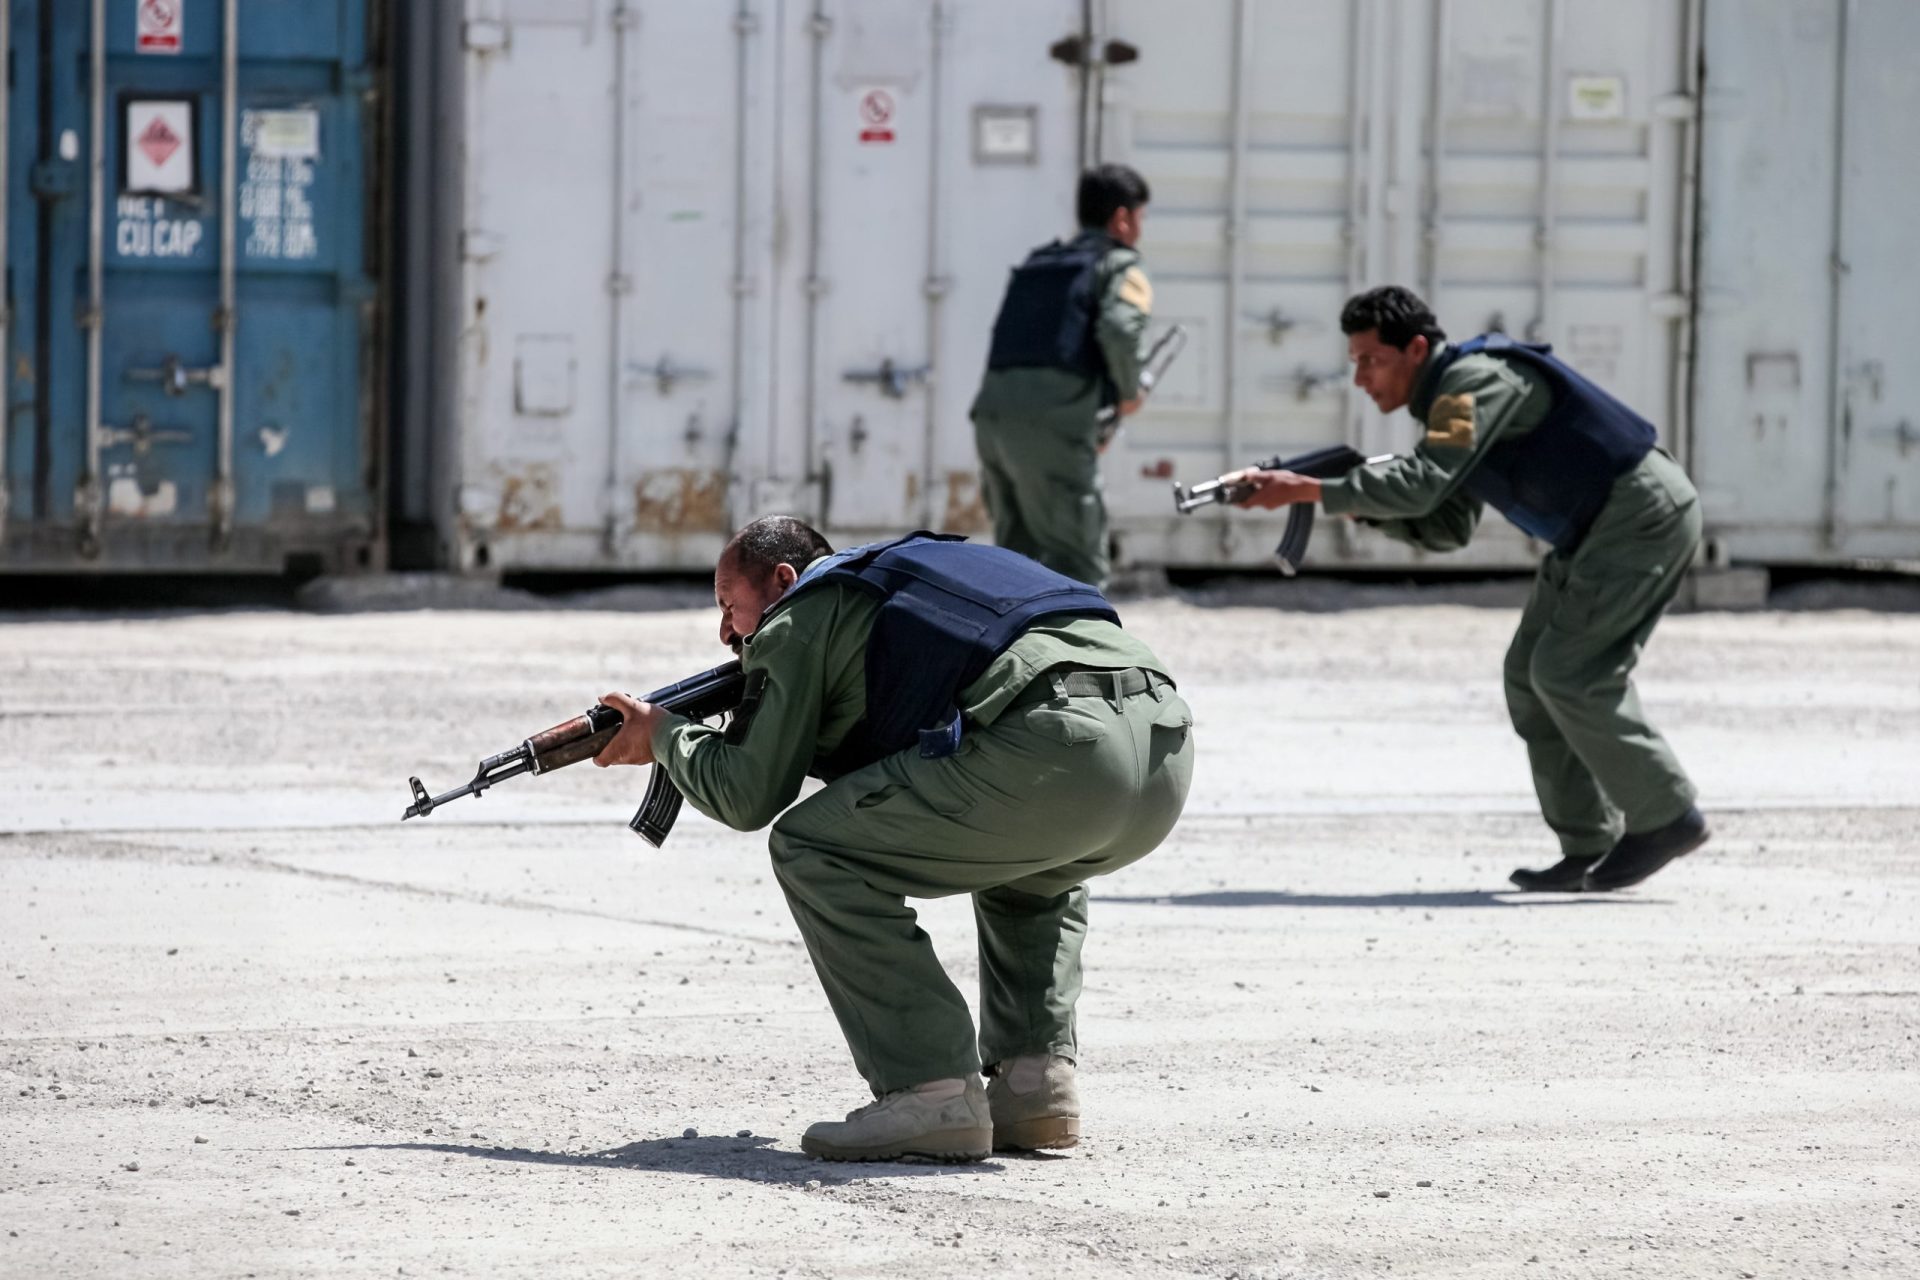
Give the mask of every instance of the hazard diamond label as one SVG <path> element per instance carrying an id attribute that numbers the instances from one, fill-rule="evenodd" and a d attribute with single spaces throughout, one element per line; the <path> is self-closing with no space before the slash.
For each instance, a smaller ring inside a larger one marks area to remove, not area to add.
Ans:
<path id="1" fill-rule="evenodd" d="M 190 192 L 196 187 L 191 102 L 183 99 L 148 99 L 128 101 L 124 118 L 125 192 L 168 195 Z"/>
<path id="2" fill-rule="evenodd" d="M 167 161 L 181 147 L 182 139 L 169 125 L 164 117 L 156 115 L 137 140 L 137 145 L 156 169 L 164 168 Z"/>

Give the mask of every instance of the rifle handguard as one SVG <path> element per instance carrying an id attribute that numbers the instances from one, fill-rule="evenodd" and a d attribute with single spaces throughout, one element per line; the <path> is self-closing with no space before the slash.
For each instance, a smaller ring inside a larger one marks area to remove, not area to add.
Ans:
<path id="1" fill-rule="evenodd" d="M 1253 464 L 1256 470 L 1286 470 L 1302 476 L 1322 479 L 1343 476 L 1359 466 L 1385 458 L 1370 459 L 1348 446 L 1338 444 L 1288 458 L 1278 456 Z M 1274 552 L 1275 564 L 1284 576 L 1295 576 L 1304 560 L 1315 521 L 1313 503 L 1297 503 L 1291 506 L 1283 535 Z M 1224 477 L 1188 486 L 1173 482 L 1175 509 L 1183 516 L 1212 503 L 1234 504 L 1248 497 L 1253 487 L 1243 484 L 1228 484 Z"/>
<path id="2" fill-rule="evenodd" d="M 499 781 L 525 773 L 542 774 L 595 757 L 614 738 L 624 722 L 619 710 L 597 704 L 583 714 L 527 738 L 517 747 L 482 760 L 472 781 L 443 795 L 432 796 L 416 777 L 408 779 L 413 802 L 403 814 L 403 819 L 428 816 L 440 805 L 468 795 L 477 797 Z M 651 692 L 639 700 L 697 721 L 735 710 L 741 706 L 745 683 L 741 663 L 736 660 Z M 681 811 L 683 796 L 657 762 L 652 768 L 643 802 L 627 825 L 655 848 L 661 847 Z"/>

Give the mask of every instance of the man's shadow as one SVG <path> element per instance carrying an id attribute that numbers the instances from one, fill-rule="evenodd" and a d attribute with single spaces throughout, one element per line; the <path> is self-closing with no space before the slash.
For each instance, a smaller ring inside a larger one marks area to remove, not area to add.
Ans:
<path id="1" fill-rule="evenodd" d="M 1663 905 L 1659 900 L 1598 893 L 1533 893 L 1516 890 L 1500 891 L 1393 892 L 1378 894 L 1315 894 L 1284 891 L 1222 891 L 1131 896 L 1101 895 L 1094 898 L 1095 903 L 1167 906 L 1216 907 L 1453 908 L 1564 907 L 1612 905 Z"/>
<path id="2" fill-rule="evenodd" d="M 836 1184 L 879 1177 L 920 1177 L 1004 1172 L 1004 1166 L 994 1159 L 965 1165 L 918 1161 L 824 1162 L 799 1152 L 777 1149 L 772 1138 L 762 1136 L 730 1137 L 704 1135 L 692 1138 L 678 1137 L 641 1140 L 599 1151 L 569 1152 L 450 1142 L 402 1142 L 341 1144 L 296 1148 L 300 1150 L 422 1152 L 537 1165 L 665 1172 L 779 1185 Z"/>

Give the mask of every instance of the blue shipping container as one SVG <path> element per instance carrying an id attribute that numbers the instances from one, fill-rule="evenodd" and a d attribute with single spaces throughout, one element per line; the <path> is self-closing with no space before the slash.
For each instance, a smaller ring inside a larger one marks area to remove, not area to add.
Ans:
<path id="1" fill-rule="evenodd" d="M 0 0 L 0 61 L 10 70 L 5 115 L 6 407 L 0 444 L 0 571 L 248 571 L 369 566 L 381 558 L 380 237 L 374 163 L 380 114 L 364 0 Z"/>

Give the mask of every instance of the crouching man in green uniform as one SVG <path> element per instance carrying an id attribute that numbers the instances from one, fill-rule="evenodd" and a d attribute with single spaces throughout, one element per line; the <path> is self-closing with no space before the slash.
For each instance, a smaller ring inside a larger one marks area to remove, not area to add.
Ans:
<path id="1" fill-rule="evenodd" d="M 1141 404 L 1142 341 L 1151 314 L 1152 292 L 1137 249 L 1150 190 L 1142 177 L 1128 166 L 1108 164 L 1082 174 L 1077 192 L 1078 236 L 1039 247 L 1015 270 L 994 326 L 986 375 L 971 410 L 981 467 L 982 496 L 993 520 L 995 541 L 1069 577 L 1104 588 L 1110 573 L 1108 525 L 1098 466 L 1100 409 L 1113 404 L 1125 416 Z"/>
<path id="2" fill-rule="evenodd" d="M 615 693 L 604 698 L 625 721 L 596 764 L 662 764 L 690 803 L 714 819 L 743 832 L 772 824 L 772 864 L 857 1066 L 875 1098 L 842 1120 L 812 1124 L 801 1143 L 807 1153 L 833 1160 L 980 1159 L 994 1149 L 1068 1148 L 1078 1141 L 1076 1005 L 1088 917 L 1086 879 L 1130 865 L 1161 843 L 1182 811 L 1192 774 L 1191 714 L 1156 655 L 1125 631 L 1101 594 L 1006 550 L 923 533 L 834 554 L 819 532 L 788 516 L 753 521 L 730 540 L 714 571 L 722 641 L 743 654 L 744 706 L 722 732 Z M 978 927 L 981 986 L 978 1044 L 967 1008 L 905 900 L 971 893 Z M 793 806 L 808 774 L 829 784 Z"/>
<path id="3" fill-rule="evenodd" d="M 1483 505 L 1493 506 L 1532 536 L 1550 544 L 1505 662 L 1505 688 L 1512 724 L 1526 744 L 1542 815 L 1560 840 L 1562 859 L 1546 870 L 1517 869 L 1512 882 L 1528 890 L 1610 890 L 1637 884 L 1709 838 L 1693 786 L 1664 738 L 1646 721 L 1630 678 L 1640 653 L 1696 553 L 1702 526 L 1696 491 L 1678 464 L 1655 444 L 1654 427 L 1542 348 L 1490 334 L 1451 346 L 1425 303 L 1406 289 L 1388 285 L 1353 297 L 1341 315 L 1358 386 L 1386 413 L 1406 406 L 1425 431 L 1413 453 L 1324 481 L 1280 471 L 1249 470 L 1235 476 L 1255 489 L 1242 505 L 1268 508 L 1317 500 L 1328 513 L 1353 515 L 1399 539 L 1436 552 L 1457 549 L 1471 538 Z"/>

